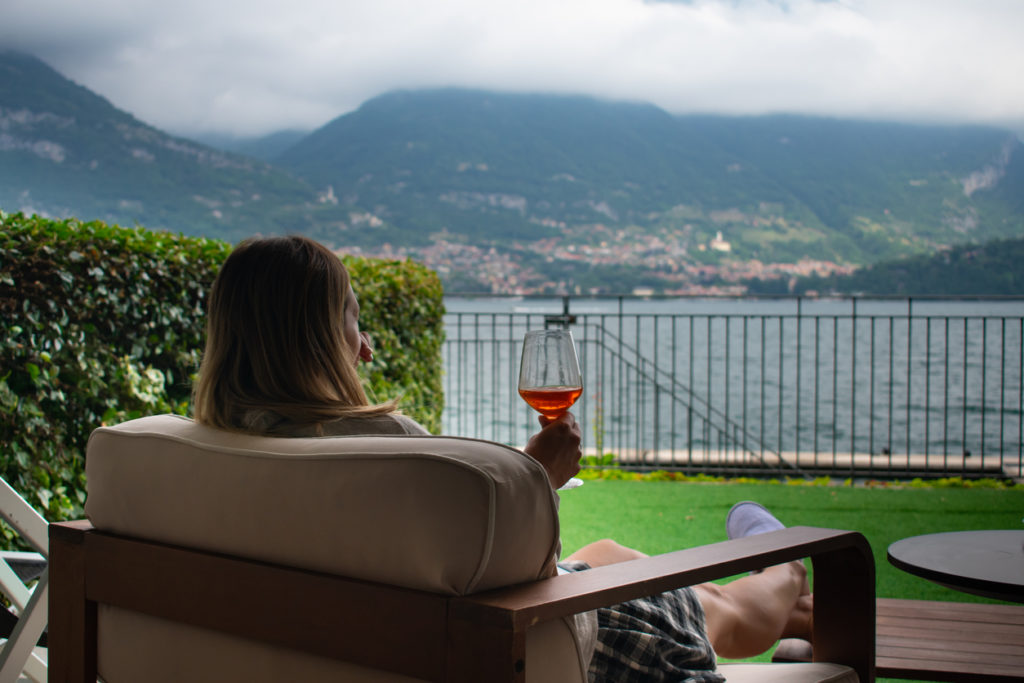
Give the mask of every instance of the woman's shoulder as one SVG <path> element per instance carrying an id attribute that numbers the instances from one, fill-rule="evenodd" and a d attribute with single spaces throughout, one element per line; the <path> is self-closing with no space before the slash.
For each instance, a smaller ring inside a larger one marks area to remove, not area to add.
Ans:
<path id="1" fill-rule="evenodd" d="M 322 423 L 323 436 L 350 436 L 357 435 L 392 434 L 429 435 L 428 431 L 412 418 L 399 413 L 389 413 L 379 415 L 360 417 L 347 417 Z"/>
<path id="2" fill-rule="evenodd" d="M 427 435 L 431 434 L 428 430 L 412 418 L 400 413 L 392 413 L 381 417 L 388 417 L 396 421 L 405 431 L 405 433 L 413 435 Z"/>

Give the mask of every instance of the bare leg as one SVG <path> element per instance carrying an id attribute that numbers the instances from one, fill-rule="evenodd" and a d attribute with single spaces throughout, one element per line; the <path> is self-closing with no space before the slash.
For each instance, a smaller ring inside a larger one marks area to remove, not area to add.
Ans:
<path id="1" fill-rule="evenodd" d="M 708 635 L 715 652 L 722 657 L 738 659 L 754 656 L 766 651 L 781 638 L 795 637 L 811 640 L 813 600 L 810 594 L 806 569 L 802 562 L 792 562 L 768 568 L 723 585 L 711 583 L 694 586 L 705 613 Z M 644 553 L 607 539 L 586 545 L 566 559 L 586 562 L 591 568 L 646 557 Z"/>
<path id="2" fill-rule="evenodd" d="M 647 555 L 639 551 L 620 544 L 610 539 L 603 539 L 584 546 L 566 558 L 570 561 L 582 561 L 593 567 L 603 566 L 640 558 L 648 557 Z"/>
<path id="3" fill-rule="evenodd" d="M 810 640 L 813 620 L 813 599 L 809 591 L 805 567 L 802 562 L 789 562 L 746 576 L 724 585 L 708 583 L 694 586 L 706 615 L 708 636 L 717 654 L 727 658 L 739 659 L 758 655 L 766 651 L 781 638 L 795 637 Z"/>

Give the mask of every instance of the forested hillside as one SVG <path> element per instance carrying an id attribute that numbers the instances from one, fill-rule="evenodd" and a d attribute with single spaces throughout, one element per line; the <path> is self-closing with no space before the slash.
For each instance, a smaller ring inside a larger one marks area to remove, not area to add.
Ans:
<path id="1" fill-rule="evenodd" d="M 772 293 L 787 291 L 797 294 L 817 293 L 826 294 L 926 296 L 999 295 L 1024 295 L 1024 239 L 992 241 L 983 245 L 965 245 L 954 247 L 931 256 L 920 256 L 894 261 L 888 261 L 865 267 L 848 276 L 810 277 L 796 279 L 791 288 L 787 283 L 751 282 L 751 291 L 755 293 Z"/>
<path id="2" fill-rule="evenodd" d="M 333 121 L 277 157 L 277 161 L 316 186 L 332 186 L 341 200 L 372 208 L 376 216 L 423 242 L 442 229 L 468 239 L 508 244 L 568 235 L 579 242 L 610 240 L 600 226 L 629 232 L 637 227 L 692 255 L 720 231 L 730 244 L 729 257 L 794 262 L 802 257 L 863 264 L 900 254 L 925 253 L 943 245 L 1012 236 L 1024 232 L 1024 215 L 1018 210 L 1024 190 L 1024 147 L 1007 131 L 976 127 L 935 127 L 788 116 L 745 117 L 674 116 L 647 104 L 599 101 L 585 98 L 443 90 L 387 94 Z M 356 230 L 344 240 L 373 239 Z"/>
<path id="3" fill-rule="evenodd" d="M 315 191 L 307 183 L 264 162 L 168 135 L 121 111 L 101 97 L 68 80 L 37 59 L 16 53 L 0 51 L 0 210 L 102 220 L 129 226 L 137 224 L 194 235 L 231 239 L 261 231 L 306 230 L 314 225 L 310 207 L 317 208 Z"/>

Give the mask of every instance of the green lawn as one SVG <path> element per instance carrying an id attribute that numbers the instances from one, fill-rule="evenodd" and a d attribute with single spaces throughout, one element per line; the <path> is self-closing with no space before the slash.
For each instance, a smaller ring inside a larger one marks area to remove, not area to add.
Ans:
<path id="1" fill-rule="evenodd" d="M 861 531 L 868 539 L 875 555 L 877 596 L 882 597 L 983 602 L 987 600 L 950 590 L 893 568 L 886 559 L 887 545 L 904 537 L 934 532 L 976 529 L 1024 529 L 1024 489 L 908 488 L 871 488 L 840 486 L 797 486 L 781 484 L 707 483 L 588 480 L 584 486 L 561 493 L 560 513 L 564 555 L 593 540 L 608 537 L 651 554 L 725 540 L 724 517 L 734 501 L 755 500 L 770 508 L 786 525 L 804 525 Z"/>

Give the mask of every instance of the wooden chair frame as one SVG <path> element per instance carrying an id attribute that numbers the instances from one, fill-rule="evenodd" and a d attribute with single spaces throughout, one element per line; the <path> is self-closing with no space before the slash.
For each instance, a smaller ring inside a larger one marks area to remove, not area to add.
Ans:
<path id="1" fill-rule="evenodd" d="M 83 521 L 50 524 L 49 681 L 95 683 L 97 676 L 97 605 L 106 604 L 439 683 L 525 682 L 525 633 L 532 624 L 809 556 L 814 564 L 814 658 L 854 667 L 863 683 L 874 682 L 875 636 L 874 561 L 867 540 L 859 533 L 800 526 L 467 596 L 446 596 L 145 541 L 102 532 Z"/>

